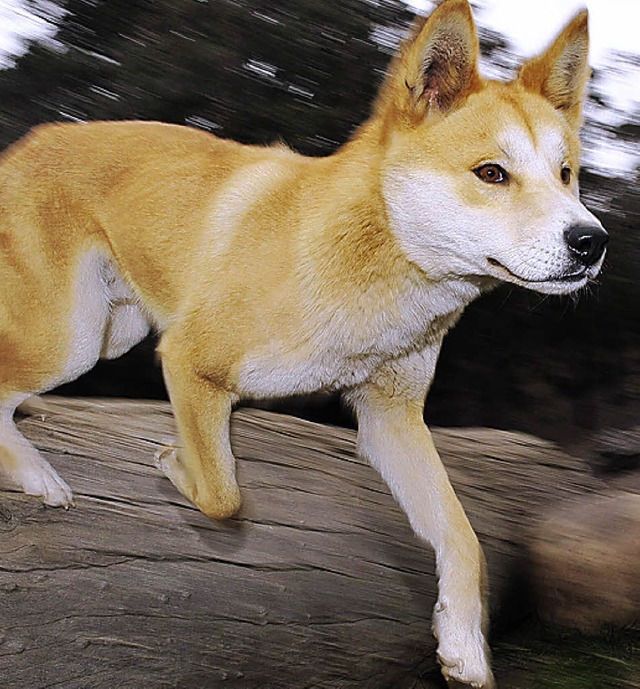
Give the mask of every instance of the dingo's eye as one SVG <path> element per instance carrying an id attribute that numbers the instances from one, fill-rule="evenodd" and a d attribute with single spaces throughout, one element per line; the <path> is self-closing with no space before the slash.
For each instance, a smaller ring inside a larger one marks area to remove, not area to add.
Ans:
<path id="1" fill-rule="evenodd" d="M 561 170 L 561 181 L 565 186 L 570 184 L 572 177 L 572 172 L 571 168 L 567 166 L 563 166 Z"/>
<path id="2" fill-rule="evenodd" d="M 502 167 L 496 164 L 484 164 L 473 170 L 477 177 L 484 182 L 492 184 L 497 183 L 504 183 L 508 181 L 508 174 Z"/>

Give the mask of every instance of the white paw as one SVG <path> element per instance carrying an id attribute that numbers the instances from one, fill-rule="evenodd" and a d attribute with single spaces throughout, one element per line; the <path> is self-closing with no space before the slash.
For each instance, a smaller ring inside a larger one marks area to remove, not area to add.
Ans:
<path id="1" fill-rule="evenodd" d="M 207 516 L 213 519 L 225 519 L 234 515 L 239 509 L 241 500 L 238 486 L 233 475 L 229 477 L 217 475 L 212 475 L 208 482 L 202 472 L 202 468 L 198 467 L 195 479 L 189 474 L 189 467 L 181 458 L 181 449 L 170 443 L 155 452 L 155 465 L 173 484 L 184 497 Z"/>
<path id="2" fill-rule="evenodd" d="M 42 465 L 31 467 L 19 478 L 19 482 L 22 489 L 26 494 L 40 497 L 45 504 L 51 506 L 68 508 L 74 505 L 72 492 L 68 485 L 63 481 L 52 467 L 46 463 Z"/>
<path id="3" fill-rule="evenodd" d="M 495 682 L 490 668 L 488 648 L 483 634 L 481 630 L 481 615 L 478 611 L 470 618 L 463 615 L 456 617 L 444 603 L 438 603 L 434 611 L 433 623 L 434 633 L 439 642 L 437 653 L 444 677 L 449 682 L 454 682 L 477 689 L 495 689 Z"/>
<path id="4" fill-rule="evenodd" d="M 495 681 L 492 673 L 486 661 L 469 662 L 469 658 L 463 658 L 451 656 L 446 656 L 440 651 L 438 651 L 438 659 L 441 665 L 442 673 L 448 683 L 456 683 L 455 686 L 462 685 L 479 689 L 495 689 Z"/>

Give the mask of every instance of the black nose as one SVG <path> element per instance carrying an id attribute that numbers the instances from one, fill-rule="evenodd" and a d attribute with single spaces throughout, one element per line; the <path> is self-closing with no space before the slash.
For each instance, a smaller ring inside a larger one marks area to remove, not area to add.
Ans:
<path id="1" fill-rule="evenodd" d="M 565 231 L 564 236 L 567 243 L 570 249 L 580 263 L 587 267 L 591 266 L 598 262 L 602 256 L 609 239 L 608 233 L 602 228 L 598 226 L 578 225 L 574 225 Z"/>

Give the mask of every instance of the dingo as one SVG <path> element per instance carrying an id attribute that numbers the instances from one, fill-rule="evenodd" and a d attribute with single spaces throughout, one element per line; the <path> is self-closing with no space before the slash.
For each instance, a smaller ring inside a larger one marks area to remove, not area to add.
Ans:
<path id="1" fill-rule="evenodd" d="M 229 413 L 237 401 L 341 388 L 358 414 L 360 451 L 381 472 L 417 534 L 435 547 L 440 585 L 433 621 L 443 673 L 450 680 L 484 688 L 493 686 L 484 634 L 483 557 L 478 541 L 453 491 L 423 419 L 423 408 L 443 338 L 472 299 L 504 280 L 548 294 L 572 293 L 599 274 L 608 234 L 578 200 L 579 130 L 588 70 L 587 12 L 578 13 L 544 54 L 525 63 L 512 83 L 486 81 L 478 75 L 478 37 L 467 0 L 445 0 L 416 30 L 394 59 L 369 119 L 346 145 L 326 159 L 309 159 L 282 147 L 249 147 L 188 128 L 149 122 L 42 125 L 3 154 L 0 170 L 0 466 L 23 490 L 50 505 L 71 506 L 71 490 L 13 424 L 13 410 L 27 397 L 78 377 L 101 358 L 119 357 L 155 327 L 162 333 L 159 351 L 180 435 L 180 445 L 161 452 L 157 463 L 182 494 L 213 519 L 231 516 L 241 505 L 229 439 Z"/>

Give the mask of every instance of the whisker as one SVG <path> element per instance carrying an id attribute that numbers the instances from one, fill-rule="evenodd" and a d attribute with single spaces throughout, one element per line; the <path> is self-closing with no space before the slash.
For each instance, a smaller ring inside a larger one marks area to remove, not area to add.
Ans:
<path id="1" fill-rule="evenodd" d="M 509 285 L 510 289 L 506 290 L 506 295 L 503 300 L 498 307 L 498 310 L 501 310 L 505 305 L 513 293 L 515 288 L 511 285 Z"/>
<path id="2" fill-rule="evenodd" d="M 545 295 L 541 295 L 537 303 L 531 307 L 529 308 L 529 312 L 532 313 L 541 306 L 544 302 L 548 300 L 552 295 L 547 294 Z"/>

